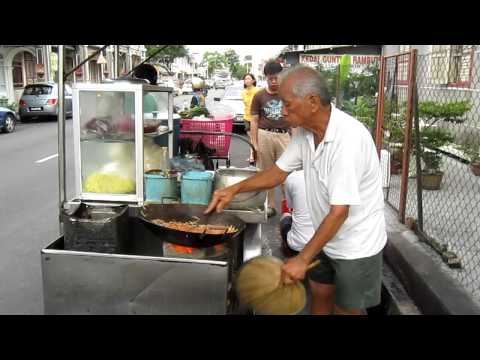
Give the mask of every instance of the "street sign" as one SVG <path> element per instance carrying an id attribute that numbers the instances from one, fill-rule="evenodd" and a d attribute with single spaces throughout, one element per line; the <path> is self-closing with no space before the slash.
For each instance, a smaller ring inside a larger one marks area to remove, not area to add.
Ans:
<path id="1" fill-rule="evenodd" d="M 331 70 L 336 68 L 340 63 L 342 56 L 341 54 L 299 54 L 299 62 L 302 64 L 308 65 L 313 67 L 320 64 L 326 70 Z M 372 64 L 379 64 L 380 59 L 380 55 L 348 55 L 351 56 L 351 72 L 360 72 L 368 66 Z"/>

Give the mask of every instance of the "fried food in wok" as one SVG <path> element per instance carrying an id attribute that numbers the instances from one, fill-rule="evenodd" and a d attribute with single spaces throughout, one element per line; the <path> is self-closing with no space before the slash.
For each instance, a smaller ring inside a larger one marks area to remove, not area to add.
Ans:
<path id="1" fill-rule="evenodd" d="M 213 225 L 198 224 L 198 221 L 181 222 L 177 221 L 165 221 L 161 219 L 153 219 L 152 222 L 156 224 L 172 230 L 177 230 L 185 232 L 194 233 L 214 235 L 219 235 L 236 233 L 239 230 L 235 227 L 230 225 L 229 226 Z"/>

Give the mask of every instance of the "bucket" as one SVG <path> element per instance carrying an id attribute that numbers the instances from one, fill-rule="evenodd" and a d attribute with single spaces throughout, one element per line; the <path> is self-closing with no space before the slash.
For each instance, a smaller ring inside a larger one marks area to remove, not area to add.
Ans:
<path id="1" fill-rule="evenodd" d="M 211 198 L 213 185 L 213 174 L 210 172 L 190 171 L 185 173 L 182 177 L 181 186 L 181 202 L 185 204 L 195 204 L 208 205 Z"/>
<path id="2" fill-rule="evenodd" d="M 166 177 L 162 175 L 158 172 L 150 172 L 144 174 L 145 184 L 145 193 L 146 201 L 151 201 L 163 203 L 171 203 L 178 200 L 178 190 L 177 181 L 176 177 Z"/>

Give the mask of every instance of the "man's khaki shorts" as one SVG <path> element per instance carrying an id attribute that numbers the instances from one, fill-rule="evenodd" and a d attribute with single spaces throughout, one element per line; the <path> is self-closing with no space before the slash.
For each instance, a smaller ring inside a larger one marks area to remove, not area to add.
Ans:
<path id="1" fill-rule="evenodd" d="M 317 257 L 321 262 L 320 264 L 308 271 L 307 276 L 309 280 L 324 284 L 330 284 L 335 285 L 335 304 L 341 308 L 346 309 L 364 309 L 378 305 L 381 300 L 383 250 L 376 255 L 369 257 L 350 260 L 342 259 L 333 259 L 329 257 L 322 251 Z"/>

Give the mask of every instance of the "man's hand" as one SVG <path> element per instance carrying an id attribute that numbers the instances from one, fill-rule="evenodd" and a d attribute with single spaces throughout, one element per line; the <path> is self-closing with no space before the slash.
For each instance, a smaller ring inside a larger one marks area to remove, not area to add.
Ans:
<path id="1" fill-rule="evenodd" d="M 213 197 L 204 213 L 207 214 L 216 209 L 216 212 L 221 212 L 232 200 L 236 194 L 236 190 L 232 186 L 217 190 L 213 193 Z"/>
<path id="2" fill-rule="evenodd" d="M 304 259 L 299 256 L 295 256 L 287 261 L 282 267 L 282 282 L 287 285 L 291 284 L 304 279 L 309 264 Z"/>

